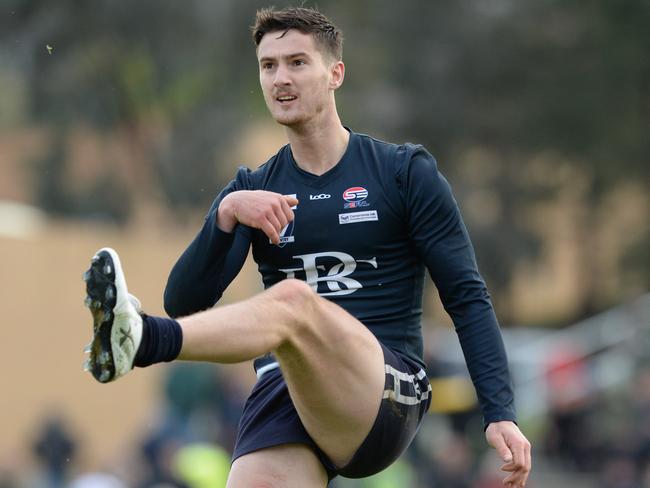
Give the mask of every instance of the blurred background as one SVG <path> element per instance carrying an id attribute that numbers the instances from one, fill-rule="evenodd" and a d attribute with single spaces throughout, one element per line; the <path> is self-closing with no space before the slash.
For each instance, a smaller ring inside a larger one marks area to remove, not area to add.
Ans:
<path id="1" fill-rule="evenodd" d="M 81 276 L 95 250 L 108 244 L 120 252 L 130 285 L 150 314 L 162 313 L 162 294 L 170 268 L 199 228 L 213 198 L 241 164 L 254 169 L 285 143 L 284 133 L 267 115 L 258 82 L 257 67 L 249 30 L 256 9 L 268 4 L 251 0 L 142 0 L 138 2 L 98 0 L 1 0 L 0 17 L 0 487 L 222 487 L 239 412 L 254 379 L 251 364 L 224 367 L 184 363 L 151 367 L 111 385 L 99 385 L 81 368 L 91 327 Z M 645 0 L 428 1 L 320 0 L 316 5 L 345 31 L 346 82 L 337 95 L 341 119 L 354 130 L 392 141 L 423 143 L 434 155 L 454 188 L 501 322 L 510 357 L 522 427 L 535 446 L 531 487 L 650 488 L 650 134 L 650 4 Z M 428 287 L 424 323 L 434 402 L 413 447 L 393 468 L 367 481 L 335 480 L 333 487 L 490 488 L 500 486 L 499 462 L 485 447 L 480 416 L 453 329 L 432 286 Z M 223 300 L 239 300 L 261 289 L 250 260 Z"/>

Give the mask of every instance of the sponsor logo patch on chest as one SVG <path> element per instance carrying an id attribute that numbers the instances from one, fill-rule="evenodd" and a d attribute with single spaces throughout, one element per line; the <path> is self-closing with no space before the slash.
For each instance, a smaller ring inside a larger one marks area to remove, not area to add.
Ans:
<path id="1" fill-rule="evenodd" d="M 365 201 L 368 196 L 368 190 L 363 187 L 355 186 L 347 189 L 343 192 L 342 197 L 345 201 L 344 208 L 356 208 L 369 206 L 369 203 Z"/>
<path id="2" fill-rule="evenodd" d="M 365 211 L 345 213 L 339 214 L 339 224 L 349 224 L 361 222 L 378 221 L 378 214 L 376 210 L 369 211 Z"/>

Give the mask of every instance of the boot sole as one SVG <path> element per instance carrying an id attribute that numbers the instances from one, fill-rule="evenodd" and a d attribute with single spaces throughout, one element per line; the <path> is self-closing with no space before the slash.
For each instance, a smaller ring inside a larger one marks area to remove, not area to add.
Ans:
<path id="1" fill-rule="evenodd" d="M 90 268 L 84 273 L 83 277 L 86 284 L 86 295 L 85 304 L 89 309 L 93 318 L 93 338 L 89 346 L 89 357 L 84 369 L 89 370 L 95 379 L 101 383 L 110 382 L 115 376 L 115 367 L 111 340 L 114 317 L 113 311 L 116 304 L 117 291 L 115 284 L 115 267 L 111 255 L 105 251 L 100 251 L 92 258 Z"/>

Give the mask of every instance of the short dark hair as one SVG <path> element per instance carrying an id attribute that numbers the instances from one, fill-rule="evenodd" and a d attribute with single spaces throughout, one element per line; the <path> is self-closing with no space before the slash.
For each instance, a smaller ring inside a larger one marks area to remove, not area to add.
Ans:
<path id="1" fill-rule="evenodd" d="M 317 45 L 323 53 L 338 61 L 342 60 L 343 34 L 328 18 L 315 9 L 300 7 L 293 7 L 280 10 L 271 7 L 257 11 L 254 25 L 251 27 L 254 44 L 258 47 L 264 35 L 270 32 L 286 32 L 291 29 L 295 29 L 303 33 L 313 35 Z"/>

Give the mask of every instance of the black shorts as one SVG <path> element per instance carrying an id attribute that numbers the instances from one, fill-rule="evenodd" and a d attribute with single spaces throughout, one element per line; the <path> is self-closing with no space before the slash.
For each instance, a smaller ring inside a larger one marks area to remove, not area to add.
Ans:
<path id="1" fill-rule="evenodd" d="M 233 460 L 245 454 L 261 449 L 284 444 L 304 444 L 312 448 L 324 466 L 330 479 L 338 475 L 350 478 L 360 478 L 372 475 L 386 468 L 402 454 L 415 436 L 421 421 L 429 407 L 431 388 L 425 373 L 418 363 L 382 345 L 386 367 L 385 391 L 376 420 L 370 432 L 350 462 L 345 467 L 337 467 L 316 444 L 306 431 L 290 398 L 285 381 L 279 368 L 272 369 L 263 373 L 246 402 L 239 425 Z M 261 370 L 259 362 L 256 366 L 258 374 Z"/>

